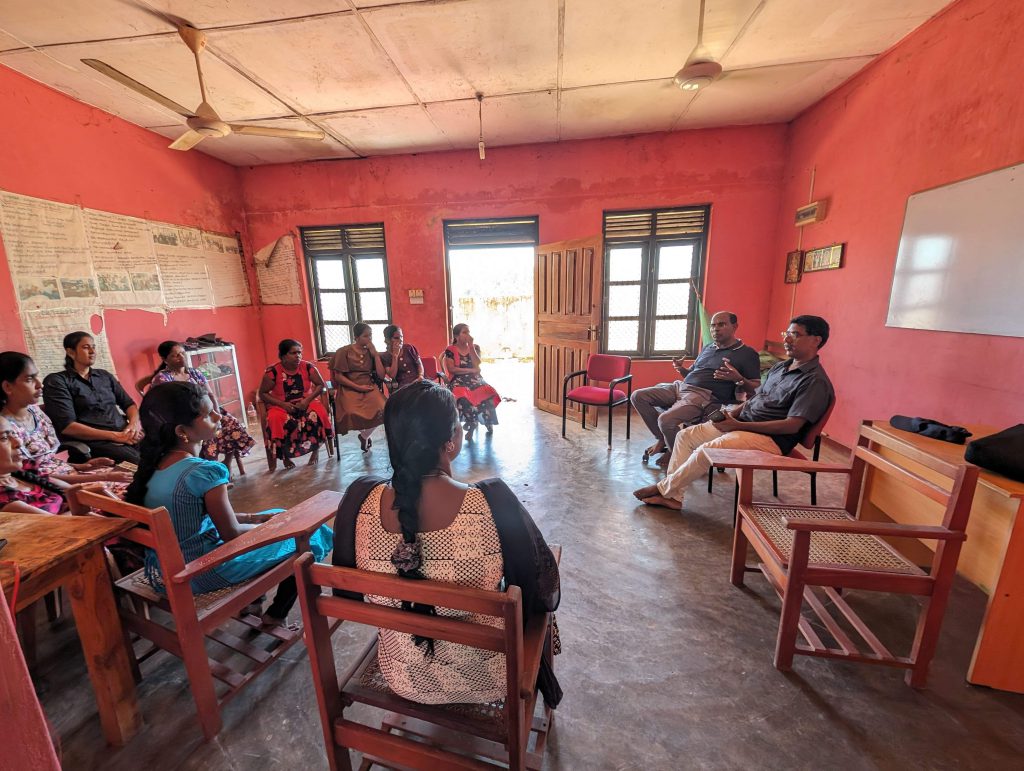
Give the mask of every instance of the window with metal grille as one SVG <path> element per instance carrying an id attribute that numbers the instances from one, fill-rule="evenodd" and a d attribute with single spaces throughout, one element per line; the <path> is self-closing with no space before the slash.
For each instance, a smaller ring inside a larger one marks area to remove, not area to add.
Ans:
<path id="1" fill-rule="evenodd" d="M 383 328 L 390 323 L 391 315 L 383 223 L 300 228 L 311 295 L 318 356 L 329 354 L 353 341 L 353 326 L 361 321 L 371 325 L 377 344 L 382 345 Z"/>
<path id="2" fill-rule="evenodd" d="M 700 334 L 695 288 L 702 286 L 710 206 L 604 213 L 604 267 L 603 350 L 608 353 L 625 354 L 641 358 L 664 358 L 692 355 L 699 350 Z"/>

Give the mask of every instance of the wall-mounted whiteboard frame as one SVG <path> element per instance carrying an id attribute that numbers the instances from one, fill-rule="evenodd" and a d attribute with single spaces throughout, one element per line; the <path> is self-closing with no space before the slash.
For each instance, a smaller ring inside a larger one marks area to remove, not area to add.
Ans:
<path id="1" fill-rule="evenodd" d="M 886 326 L 907 328 L 1024 337 L 1024 213 L 1024 163 L 911 195 L 908 199 L 894 273 Z"/>

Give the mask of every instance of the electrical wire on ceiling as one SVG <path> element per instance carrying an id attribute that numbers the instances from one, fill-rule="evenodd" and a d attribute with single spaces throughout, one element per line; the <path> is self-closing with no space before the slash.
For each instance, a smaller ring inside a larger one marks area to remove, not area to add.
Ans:
<path id="1" fill-rule="evenodd" d="M 479 92 L 475 94 L 478 102 L 479 139 L 478 146 L 479 158 L 481 161 L 485 160 L 485 145 L 483 132 L 482 115 L 482 108 L 483 94 Z"/>

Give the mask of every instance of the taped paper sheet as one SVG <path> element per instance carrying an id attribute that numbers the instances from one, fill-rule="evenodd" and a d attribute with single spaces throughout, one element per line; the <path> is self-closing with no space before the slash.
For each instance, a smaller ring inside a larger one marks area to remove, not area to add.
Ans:
<path id="1" fill-rule="evenodd" d="M 252 304 L 248 281 L 242 265 L 242 254 L 236 237 L 203 232 L 204 250 L 207 269 L 212 286 L 215 306 L 242 306 Z"/>
<path id="2" fill-rule="evenodd" d="M 168 308 L 211 308 L 214 304 L 213 291 L 207 271 L 203 242 L 203 233 L 198 229 L 165 224 L 152 223 L 151 234 L 163 284 L 164 294 Z"/>
<path id="3" fill-rule="evenodd" d="M 293 236 L 289 232 L 258 251 L 255 257 L 261 302 L 267 305 L 297 305 L 301 303 L 301 294 Z"/>
<path id="4" fill-rule="evenodd" d="M 99 315 L 95 310 L 81 309 L 46 309 L 22 312 L 22 319 L 28 352 L 35 362 L 41 377 L 64 369 L 64 358 L 63 339 L 69 332 L 84 331 L 93 336 L 98 351 L 94 367 L 114 373 L 114 366 L 105 334 L 105 330 L 98 333 L 93 333 L 92 316 Z"/>
<path id="5" fill-rule="evenodd" d="M 23 311 L 45 308 L 80 307 L 96 307 L 100 301 L 93 273 L 81 208 L 8 193 L 0 193 L 0 219 L 2 223 L 4 244 L 20 307 Z"/>
<path id="6" fill-rule="evenodd" d="M 143 307 L 164 305 L 164 295 L 149 223 L 145 220 L 93 210 L 84 210 L 84 221 L 101 303 L 108 306 L 122 306 Z"/>

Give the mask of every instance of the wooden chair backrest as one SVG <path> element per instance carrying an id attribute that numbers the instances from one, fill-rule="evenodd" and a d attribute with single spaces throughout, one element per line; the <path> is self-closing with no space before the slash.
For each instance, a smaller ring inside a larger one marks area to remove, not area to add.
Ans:
<path id="1" fill-rule="evenodd" d="M 81 503 L 109 515 L 120 517 L 138 523 L 136 527 L 119 536 L 155 550 L 164 575 L 173 575 L 184 569 L 184 559 L 167 509 L 163 507 L 152 509 L 118 500 L 86 490 L 79 490 L 75 494 Z"/>
<path id="2" fill-rule="evenodd" d="M 860 501 L 864 476 L 868 466 L 874 468 L 876 472 L 890 476 L 911 489 L 944 507 L 942 526 L 957 533 L 965 531 L 979 472 L 978 467 L 968 464 L 953 464 L 910 447 L 894 438 L 874 428 L 869 421 L 864 421 L 861 427 L 857 446 L 852 450 L 852 474 L 847 494 L 846 509 L 854 512 Z M 884 456 L 872 449 L 872 445 L 886 448 L 951 480 L 951 487 L 948 491 L 943 487 L 903 466 L 895 459 Z"/>
<path id="3" fill-rule="evenodd" d="M 412 580 L 382 573 L 315 563 L 311 554 L 303 554 L 296 563 L 301 593 L 316 599 L 307 605 L 311 616 L 307 621 L 313 633 L 306 638 L 312 642 L 311 659 L 322 661 L 333 657 L 329 635 L 318 635 L 314 631 L 326 628 L 325 619 L 334 618 L 465 645 L 476 648 L 503 653 L 506 658 L 507 697 L 504 706 L 508 735 L 513 742 L 523 728 L 523 710 L 519 708 L 524 689 L 521 683 L 524 654 L 521 592 L 518 586 L 512 586 L 504 593 L 427 580 Z M 320 593 L 324 587 L 397 600 L 430 605 L 503 619 L 504 629 L 475 622 L 409 612 L 401 609 Z M 338 683 L 316 681 L 317 688 L 337 691 Z"/>

